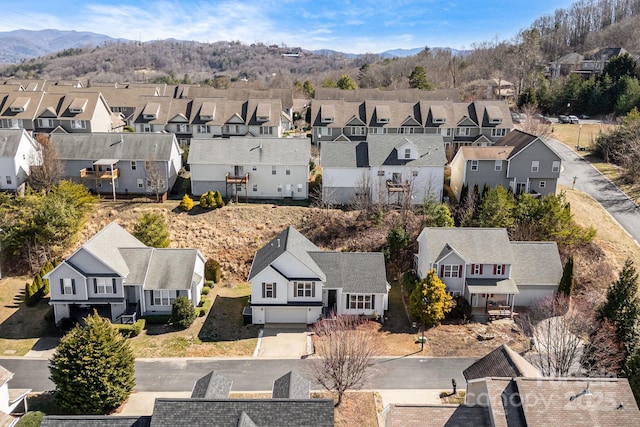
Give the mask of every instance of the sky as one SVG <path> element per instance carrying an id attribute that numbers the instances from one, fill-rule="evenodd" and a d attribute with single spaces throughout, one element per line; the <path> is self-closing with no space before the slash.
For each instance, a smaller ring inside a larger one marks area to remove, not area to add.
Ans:
<path id="1" fill-rule="evenodd" d="M 113 37 L 145 41 L 171 38 L 204 42 L 229 41 L 283 45 L 311 50 L 328 49 L 351 53 L 377 53 L 398 48 L 449 47 L 456 49 L 471 48 L 474 43 L 495 40 L 509 40 L 540 16 L 553 13 L 556 8 L 567 8 L 574 0 L 494 0 L 490 1 L 430 0 L 256 0 L 235 1 L 159 0 L 135 1 L 107 0 L 80 1 L 76 0 L 12 0 L 4 3 L 0 17 L 0 31 L 23 29 L 37 30 L 48 29 L 88 31 Z"/>

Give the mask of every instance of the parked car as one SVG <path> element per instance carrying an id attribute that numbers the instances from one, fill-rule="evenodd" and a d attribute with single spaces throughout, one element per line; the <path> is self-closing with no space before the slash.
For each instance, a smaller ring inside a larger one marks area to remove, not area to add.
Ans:
<path id="1" fill-rule="evenodd" d="M 569 115 L 568 117 L 569 119 L 569 123 L 574 124 L 578 124 L 579 122 L 579 120 L 577 116 L 573 115 Z"/>
<path id="2" fill-rule="evenodd" d="M 570 123 L 570 121 L 569 116 L 565 115 L 559 115 L 558 119 L 559 123 Z"/>
<path id="3" fill-rule="evenodd" d="M 517 112 L 512 112 L 511 115 L 513 123 L 521 123 L 521 118 L 520 114 L 516 113 Z"/>
<path id="4" fill-rule="evenodd" d="M 536 119 L 542 123 L 552 123 L 551 119 L 542 115 L 543 114 L 536 114 Z"/>

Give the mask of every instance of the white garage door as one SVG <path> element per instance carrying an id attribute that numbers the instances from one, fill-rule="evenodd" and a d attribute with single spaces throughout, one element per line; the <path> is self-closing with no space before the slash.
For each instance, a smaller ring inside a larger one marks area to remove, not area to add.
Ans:
<path id="1" fill-rule="evenodd" d="M 306 324 L 307 320 L 307 308 L 303 308 L 295 307 L 297 308 L 287 307 L 268 307 L 266 310 L 266 323 L 299 323 Z"/>

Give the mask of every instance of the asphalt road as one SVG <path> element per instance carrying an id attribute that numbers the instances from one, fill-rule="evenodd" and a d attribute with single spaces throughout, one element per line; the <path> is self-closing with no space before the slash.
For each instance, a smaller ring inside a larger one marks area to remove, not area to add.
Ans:
<path id="1" fill-rule="evenodd" d="M 182 359 L 144 359 L 136 361 L 136 391 L 191 391 L 196 380 L 212 370 L 227 376 L 233 380 L 232 391 L 262 391 L 271 390 L 273 381 L 290 370 L 296 370 L 304 375 L 310 361 L 295 359 L 210 359 Z M 400 358 L 379 358 L 375 360 L 371 376 L 362 388 L 375 390 L 394 389 L 447 389 L 451 387 L 451 379 L 455 377 L 457 384 L 465 384 L 462 372 L 476 359 L 464 358 L 428 358 L 402 357 Z M 29 388 L 35 391 L 53 390 L 54 386 L 49 379 L 48 360 L 30 360 L 22 358 L 1 358 L 0 364 L 15 374 L 10 383 L 10 388 Z M 322 387 L 312 384 L 314 390 Z"/>
<path id="2" fill-rule="evenodd" d="M 588 194 L 600 203 L 611 215 L 636 241 L 640 243 L 640 208 L 613 184 L 578 154 L 564 144 L 552 139 L 547 139 L 548 143 L 562 157 L 562 168 L 559 183 L 566 186 L 574 188 Z"/>

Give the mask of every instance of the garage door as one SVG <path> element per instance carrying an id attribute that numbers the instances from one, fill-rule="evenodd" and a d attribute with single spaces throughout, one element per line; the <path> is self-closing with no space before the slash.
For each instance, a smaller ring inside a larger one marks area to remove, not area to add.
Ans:
<path id="1" fill-rule="evenodd" d="M 303 308 L 295 307 L 297 308 L 285 307 L 268 307 L 266 310 L 266 323 L 300 323 L 307 324 L 307 308 Z"/>

